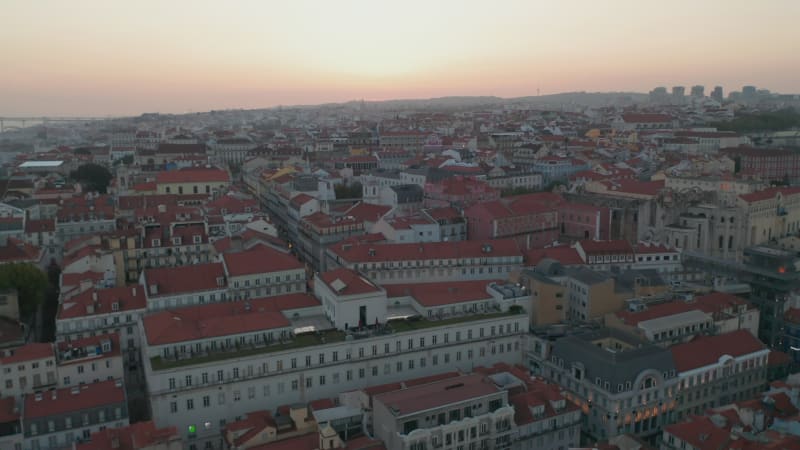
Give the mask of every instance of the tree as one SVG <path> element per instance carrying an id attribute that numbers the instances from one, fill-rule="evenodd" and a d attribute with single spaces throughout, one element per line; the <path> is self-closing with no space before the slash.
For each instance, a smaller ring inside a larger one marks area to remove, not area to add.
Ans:
<path id="1" fill-rule="evenodd" d="M 362 198 L 363 193 L 362 186 L 361 182 L 356 182 L 350 185 L 346 184 L 338 184 L 334 186 L 335 195 L 337 199 L 349 199 Z"/>
<path id="2" fill-rule="evenodd" d="M 30 263 L 12 263 L 0 265 L 0 288 L 6 289 L 11 288 L 16 289 L 18 294 L 20 313 L 22 317 L 28 316 L 36 311 L 39 304 L 43 301 L 45 293 L 48 288 L 48 277 L 44 272 L 34 265 Z"/>
<path id="3" fill-rule="evenodd" d="M 111 172 L 104 166 L 92 163 L 88 163 L 79 167 L 75 170 L 71 172 L 70 176 L 72 179 L 81 183 L 86 191 L 106 193 L 112 177 Z"/>

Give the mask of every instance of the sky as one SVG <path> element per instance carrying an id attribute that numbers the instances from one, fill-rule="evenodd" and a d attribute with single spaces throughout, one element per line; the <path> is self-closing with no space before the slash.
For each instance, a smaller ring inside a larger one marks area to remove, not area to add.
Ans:
<path id="1" fill-rule="evenodd" d="M 750 84 L 783 93 L 800 93 L 800 1 L 796 0 L 547 0 L 459 0 L 290 0 L 216 1 L 0 0 L 0 116 L 121 116 L 149 112 L 178 113 L 346 101 L 474 95 L 510 97 L 577 91 L 648 91 L 657 86 L 690 85 L 723 86 L 726 93 Z"/>

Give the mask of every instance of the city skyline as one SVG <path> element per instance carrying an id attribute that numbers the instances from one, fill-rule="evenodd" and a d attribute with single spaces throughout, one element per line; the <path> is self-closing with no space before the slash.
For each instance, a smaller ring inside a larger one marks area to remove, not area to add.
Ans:
<path id="1" fill-rule="evenodd" d="M 790 21 L 800 13 L 799 3 L 775 0 L 767 7 L 749 2 L 672 2 L 661 11 L 634 1 L 617 1 L 612 10 L 600 10 L 591 2 L 575 1 L 556 4 L 508 1 L 501 5 L 414 2 L 379 6 L 360 1 L 340 3 L 293 2 L 289 5 L 270 2 L 241 2 L 232 7 L 189 3 L 110 5 L 92 1 L 65 4 L 60 2 L 18 3 L 6 7 L 0 35 L 9 44 L 3 57 L 5 69 L 0 76 L 0 115 L 135 115 L 145 112 L 181 113 L 219 109 L 247 109 L 296 104 L 316 104 L 360 99 L 375 100 L 488 95 L 511 97 L 579 91 L 628 91 L 645 93 L 657 86 L 705 84 L 707 93 L 719 84 L 727 93 L 748 84 L 788 93 L 800 93 L 800 82 L 792 75 L 800 70 L 800 61 L 792 56 L 793 45 L 800 37 Z"/>

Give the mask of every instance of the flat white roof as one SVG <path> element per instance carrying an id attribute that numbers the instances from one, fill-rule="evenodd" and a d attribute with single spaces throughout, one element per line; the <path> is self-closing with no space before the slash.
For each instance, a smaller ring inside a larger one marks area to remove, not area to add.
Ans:
<path id="1" fill-rule="evenodd" d="M 63 161 L 59 160 L 55 161 L 29 161 L 25 162 L 18 166 L 20 168 L 36 168 L 53 167 L 57 167 L 63 164 Z"/>
<path id="2" fill-rule="evenodd" d="M 711 316 L 704 312 L 699 310 L 692 310 L 684 312 L 643 321 L 638 324 L 640 329 L 654 333 L 670 329 L 679 328 L 684 326 L 688 326 L 709 320 Z"/>

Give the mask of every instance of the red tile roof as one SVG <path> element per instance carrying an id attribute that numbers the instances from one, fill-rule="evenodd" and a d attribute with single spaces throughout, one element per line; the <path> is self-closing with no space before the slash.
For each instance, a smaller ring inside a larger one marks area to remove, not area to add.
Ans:
<path id="1" fill-rule="evenodd" d="M 679 439 L 696 448 L 701 449 L 721 449 L 729 441 L 730 433 L 728 429 L 718 427 L 713 423 L 709 417 L 699 417 L 695 416 L 687 421 L 666 426 L 664 431 L 673 435 Z"/>
<path id="2" fill-rule="evenodd" d="M 89 384 L 85 384 L 71 388 L 64 388 L 42 393 L 41 399 L 37 401 L 35 395 L 29 394 L 24 397 L 24 420 L 61 415 L 97 407 L 116 405 L 123 409 L 123 413 L 127 408 L 124 388 L 122 384 L 117 385 L 117 381 L 109 380 Z M 106 415 L 107 421 L 112 421 L 115 417 Z M 72 390 L 77 388 L 77 393 L 72 393 Z"/>
<path id="3" fill-rule="evenodd" d="M 353 270 L 345 268 L 339 268 L 337 269 L 318 274 L 322 280 L 331 290 L 339 295 L 358 295 L 376 292 L 380 292 L 381 288 L 376 285 L 362 276 L 357 272 Z"/>
<path id="4" fill-rule="evenodd" d="M 7 240 L 6 245 L 0 247 L 0 262 L 5 263 L 15 263 L 24 262 L 37 263 L 43 255 L 42 250 L 38 247 L 18 239 L 9 237 Z"/>
<path id="5" fill-rule="evenodd" d="M 155 268 L 144 270 L 147 292 L 149 296 L 159 296 L 172 295 L 191 292 L 221 289 L 226 286 L 224 268 L 223 263 L 207 263 L 188 266 Z M 153 285 L 157 285 L 157 294 L 151 293 L 149 288 Z M 218 279 L 222 279 L 223 287 L 218 284 Z"/>
<path id="6" fill-rule="evenodd" d="M 39 232 L 55 232 L 55 219 L 42 219 L 40 220 L 28 219 L 25 224 L 25 231 L 27 234 Z"/>
<path id="7" fill-rule="evenodd" d="M 319 446 L 319 432 L 311 432 L 311 433 L 283 440 L 268 443 L 248 448 L 250 450 L 316 450 Z"/>
<path id="8" fill-rule="evenodd" d="M 584 263 L 575 247 L 566 246 L 562 246 L 540 249 L 531 249 L 526 254 L 526 265 L 531 266 L 537 265 L 542 260 L 546 258 L 555 260 L 559 262 L 563 265 L 583 265 Z"/>
<path id="9" fill-rule="evenodd" d="M 237 448 L 244 445 L 253 438 L 264 431 L 268 427 L 278 429 L 271 412 L 264 410 L 251 412 L 246 414 L 245 418 L 231 423 L 227 424 L 225 428 L 227 432 L 244 432 L 240 436 L 236 437 L 230 444 Z"/>
<path id="10" fill-rule="evenodd" d="M 482 374 L 470 374 L 413 387 L 379 394 L 374 397 L 373 401 L 378 401 L 394 411 L 396 415 L 403 416 L 417 412 L 468 400 L 498 392 L 499 388 L 489 379 Z"/>
<path id="11" fill-rule="evenodd" d="M 226 183 L 230 182 L 230 176 L 227 171 L 217 168 L 192 168 L 160 172 L 156 174 L 156 184 L 179 183 Z"/>
<path id="12" fill-rule="evenodd" d="M 783 196 L 794 195 L 800 193 L 800 187 L 774 187 L 754 192 L 747 194 L 743 194 L 739 196 L 744 202 L 751 203 L 770 199 L 774 199 L 779 193 Z"/>
<path id="13" fill-rule="evenodd" d="M 697 297 L 691 302 L 679 301 L 673 301 L 650 306 L 646 310 L 637 312 L 621 311 L 616 313 L 618 317 L 622 319 L 625 324 L 635 326 L 642 322 L 662 317 L 665 317 L 690 311 L 697 310 L 704 312 L 712 316 L 715 320 L 727 310 L 731 310 L 742 305 L 747 305 L 750 310 L 752 307 L 749 302 L 734 295 L 727 293 L 715 292 L 706 295 Z"/>
<path id="14" fill-rule="evenodd" d="M 365 221 L 374 222 L 378 220 L 391 210 L 391 206 L 370 204 L 362 202 L 360 202 L 345 212 L 345 216 L 353 216 L 358 221 Z"/>
<path id="15" fill-rule="evenodd" d="M 180 442 L 181 439 L 176 427 L 169 427 L 158 429 L 152 421 L 145 421 L 132 424 L 122 428 L 107 428 L 103 430 L 92 433 L 89 441 L 77 444 L 76 450 L 107 450 L 113 448 L 117 450 L 135 450 L 151 446 L 168 445 L 173 442 Z"/>
<path id="16" fill-rule="evenodd" d="M 232 253 L 227 253 L 223 255 L 224 262 L 229 276 L 234 277 L 302 269 L 306 266 L 293 256 L 264 245 L 258 245 L 251 249 L 240 252 Z"/>
<path id="17" fill-rule="evenodd" d="M 429 376 L 412 379 L 401 382 L 389 383 L 367 387 L 361 390 L 370 397 L 383 393 L 402 389 L 409 386 L 418 386 L 438 381 L 461 376 L 462 374 L 458 372 L 446 372 Z"/>
<path id="18" fill-rule="evenodd" d="M 102 314 L 109 314 L 113 312 L 122 311 L 143 310 L 146 308 L 146 300 L 143 286 L 136 286 L 124 287 L 119 287 L 103 289 L 91 289 L 76 295 L 59 305 L 58 319 L 67 319 Z M 112 304 L 117 303 L 117 310 L 115 311 Z M 91 306 L 92 311 L 90 314 L 86 309 Z"/>
<path id="19" fill-rule="evenodd" d="M 721 357 L 726 355 L 737 357 L 757 352 L 766 348 L 763 343 L 746 330 L 738 330 L 723 335 L 699 337 L 690 342 L 676 345 L 670 348 L 677 370 L 683 372 L 717 363 Z"/>
<path id="20" fill-rule="evenodd" d="M 79 285 L 82 281 L 91 281 L 93 285 L 98 282 L 104 279 L 106 273 L 102 272 L 87 271 L 80 273 L 62 273 L 61 278 L 61 284 L 62 288 L 69 286 L 75 286 Z"/>
<path id="21" fill-rule="evenodd" d="M 214 303 L 158 312 L 145 316 L 143 320 L 147 341 L 150 345 L 158 345 L 197 340 L 271 329 L 290 327 L 290 323 L 280 311 L 291 308 L 299 308 L 303 305 L 318 306 L 319 302 L 307 294 L 290 294 L 292 295 L 233 302 Z"/>
<path id="22" fill-rule="evenodd" d="M 465 281 L 386 285 L 385 287 L 388 298 L 397 297 L 412 296 L 421 306 L 431 307 L 492 299 L 492 296 L 487 291 L 487 286 L 494 282 L 501 282 L 501 280 L 479 280 L 475 281 Z"/>
<path id="23" fill-rule="evenodd" d="M 24 345 L 21 347 L 11 350 L 11 354 L 0 358 L 0 364 L 13 364 L 23 362 L 39 360 L 54 357 L 53 343 L 30 343 Z"/>

